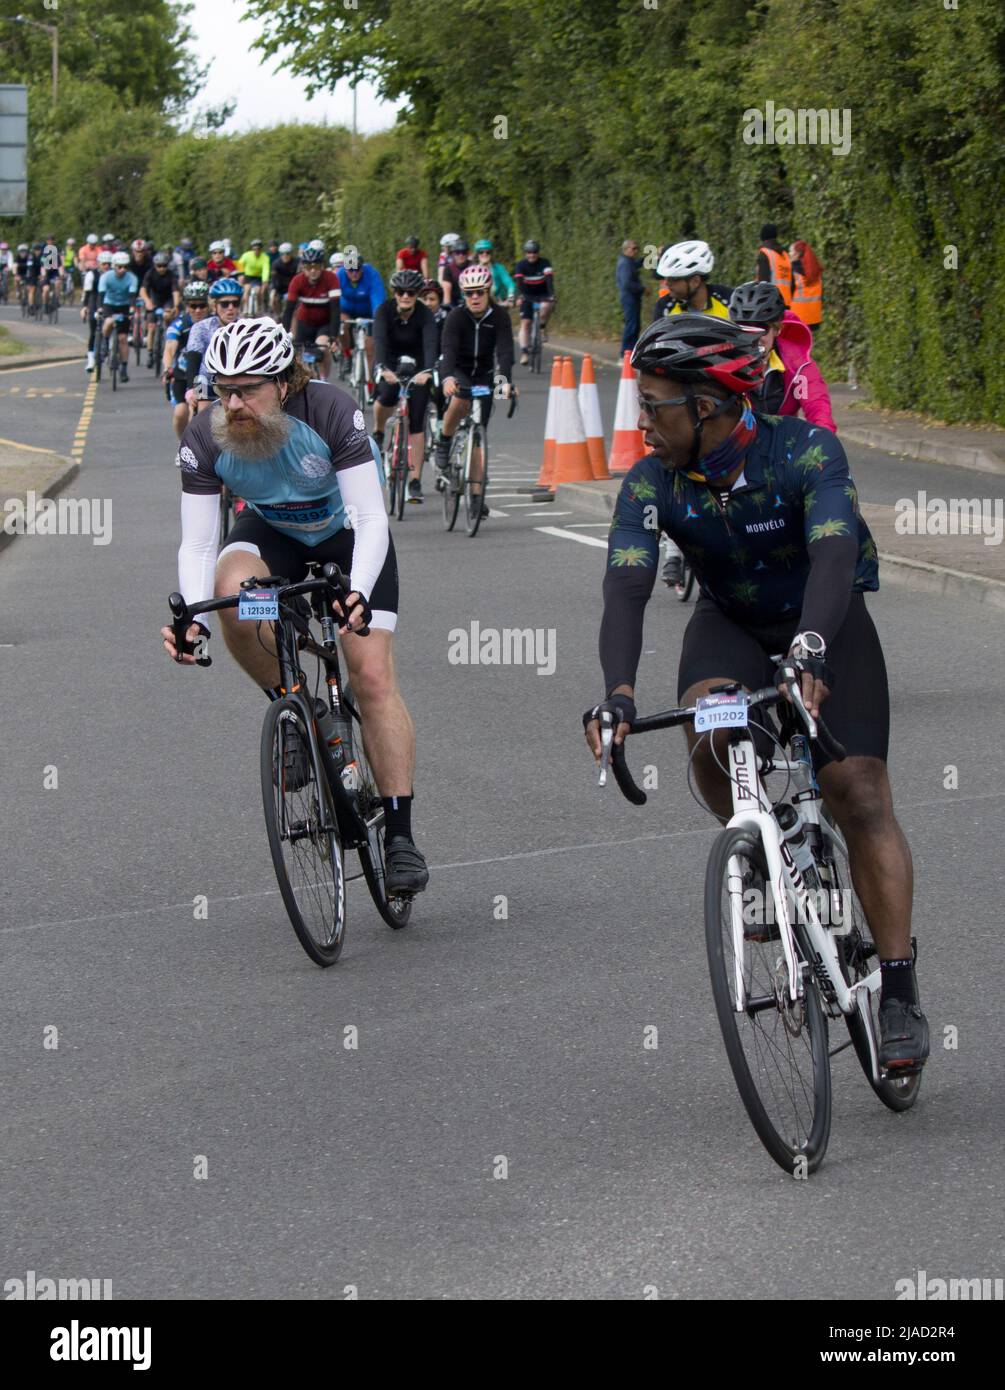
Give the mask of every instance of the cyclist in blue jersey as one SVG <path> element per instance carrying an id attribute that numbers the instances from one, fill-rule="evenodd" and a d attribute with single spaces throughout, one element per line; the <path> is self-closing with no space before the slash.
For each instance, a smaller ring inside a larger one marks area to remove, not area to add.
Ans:
<path id="1" fill-rule="evenodd" d="M 374 266 L 364 261 L 356 248 L 346 251 L 344 265 L 336 272 L 341 291 L 341 319 L 343 326 L 343 350 L 347 353 L 351 352 L 352 344 L 351 332 L 347 326 L 349 319 L 373 319 L 378 306 L 386 300 L 386 290 L 381 276 Z M 366 351 L 368 366 L 368 380 L 371 396 L 373 392 L 374 347 L 372 333 L 366 338 Z"/>
<path id="2" fill-rule="evenodd" d="M 112 269 L 104 271 L 98 282 L 99 305 L 104 319 L 101 331 L 106 343 L 117 324 L 120 357 L 119 378 L 121 382 L 128 382 L 128 332 L 131 314 L 139 291 L 139 286 L 136 276 L 129 269 L 130 256 L 126 251 L 114 252 L 112 259 Z"/>
<path id="3" fill-rule="evenodd" d="M 929 1052 L 928 1025 L 919 1006 L 911 940 L 912 863 L 910 849 L 894 814 L 888 771 L 889 697 L 883 652 L 864 597 L 878 588 L 877 555 L 840 442 L 831 431 L 798 418 L 753 414 L 747 395 L 764 379 L 764 349 L 737 325 L 701 314 L 684 314 L 657 320 L 640 337 L 631 360 L 639 375 L 639 424 L 650 452 L 632 467 L 621 486 L 611 527 L 600 643 L 607 698 L 583 717 L 594 756 L 601 754 L 597 711 L 612 711 L 620 743 L 635 717 L 635 681 L 642 646 L 644 610 L 654 587 L 662 529 L 678 543 L 693 565 L 702 592 L 684 636 L 678 676 L 678 700 L 691 706 L 715 686 L 734 681 L 751 691 L 773 682 L 772 654 L 788 653 L 800 670 L 804 703 L 814 718 L 823 707 L 827 725 L 849 754 L 843 762 L 831 762 L 813 745 L 820 790 L 847 842 L 852 878 L 877 945 L 882 975 L 880 1062 L 903 1075 L 921 1069 Z M 700 792 L 723 821 L 733 814 L 723 752 L 685 727 Z"/>
<path id="4" fill-rule="evenodd" d="M 208 375 L 203 369 L 203 357 L 214 334 L 218 329 L 236 321 L 240 314 L 243 289 L 238 281 L 230 277 L 219 278 L 209 286 L 208 297 L 211 315 L 194 326 L 190 333 L 186 351 L 186 400 L 195 415 L 215 397 Z"/>
<path id="5" fill-rule="evenodd" d="M 306 560 L 332 561 L 351 576 L 340 641 L 349 675 L 363 718 L 364 745 L 384 802 L 388 890 L 420 892 L 429 880 L 425 860 L 412 839 L 411 816 L 415 732 L 396 680 L 393 651 L 398 602 L 397 566 L 389 531 L 376 450 L 367 436 L 363 413 L 348 394 L 334 385 L 313 380 L 297 357 L 291 335 L 267 319 L 234 321 L 214 336 L 206 353 L 206 366 L 214 375 L 220 399 L 187 426 L 178 454 L 182 485 L 182 539 L 179 555 L 179 589 L 189 603 L 237 591 L 243 580 L 264 574 L 283 575 L 294 583 L 306 578 Z M 233 610 L 220 612 L 226 646 L 245 672 L 270 699 L 279 698 L 280 674 L 270 625 L 240 622 Z M 224 484 L 247 503 L 218 556 L 219 494 Z M 210 630 L 202 619 L 189 626 L 186 640 L 195 642 Z M 167 652 L 178 661 L 170 626 L 161 630 Z"/>
<path id="6" fill-rule="evenodd" d="M 184 306 L 182 313 L 170 323 L 165 332 L 164 363 L 163 379 L 169 390 L 169 398 L 173 411 L 173 423 L 176 434 L 180 439 L 191 418 L 192 412 L 186 399 L 187 387 L 186 355 L 189 336 L 194 325 L 205 320 L 209 313 L 209 284 L 194 279 L 185 288 L 182 295 Z"/>

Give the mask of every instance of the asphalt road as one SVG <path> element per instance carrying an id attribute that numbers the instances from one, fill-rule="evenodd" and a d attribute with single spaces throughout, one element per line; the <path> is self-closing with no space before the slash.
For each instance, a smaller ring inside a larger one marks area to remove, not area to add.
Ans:
<path id="1" fill-rule="evenodd" d="M 767 1158 L 742 1112 L 713 1015 L 701 926 L 704 862 L 714 831 L 686 791 L 681 735 L 658 737 L 632 758 L 658 766 L 659 786 L 644 809 L 596 787 L 579 713 L 602 693 L 596 651 L 603 550 L 604 525 L 565 506 L 537 507 L 515 490 L 537 477 L 547 378 L 527 379 L 519 415 L 493 425 L 494 513 L 475 540 L 443 531 L 438 504 L 411 507 L 395 531 L 403 588 L 397 664 L 419 737 L 415 824 L 433 876 L 406 932 L 391 933 L 353 883 L 347 948 L 333 971 L 312 966 L 285 920 L 266 847 L 257 776 L 262 701 L 219 649 L 211 670 L 174 668 L 157 637 L 176 578 L 179 490 L 168 407 L 144 368 L 116 395 L 102 382 L 74 495 L 113 501 L 113 539 L 23 537 L 0 556 L 0 671 L 4 695 L 2 1104 L 6 1137 L 0 1204 L 2 1275 L 111 1278 L 116 1297 L 288 1297 L 499 1298 L 724 1298 L 891 1299 L 901 1277 L 1000 1277 L 1005 1023 L 994 992 L 1005 962 L 1002 930 L 1003 618 L 997 612 L 888 585 L 870 603 L 885 643 L 893 697 L 892 771 L 898 810 L 915 854 L 920 978 L 935 1047 L 915 1111 L 896 1117 L 875 1100 L 849 1051 L 836 1058 L 833 1130 L 826 1164 L 807 1182 L 792 1181 Z M 0 374 L 1 435 L 68 454 L 82 400 L 84 370 L 73 365 Z M 450 664 L 450 632 L 471 623 L 553 632 L 555 671 Z M 650 606 L 640 686 L 643 710 L 674 703 L 676 655 L 688 611 L 661 589 Z M 942 476 L 937 467 L 851 451 L 865 501 Z M 609 420 L 614 373 L 600 377 Z"/>

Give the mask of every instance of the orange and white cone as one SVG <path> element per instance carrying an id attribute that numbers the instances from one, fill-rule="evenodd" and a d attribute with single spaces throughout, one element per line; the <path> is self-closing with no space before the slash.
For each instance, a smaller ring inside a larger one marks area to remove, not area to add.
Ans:
<path id="1" fill-rule="evenodd" d="M 554 484 L 589 481 L 593 481 L 593 476 L 571 358 L 565 358 L 562 365 L 561 387 L 558 396 Z"/>
<path id="2" fill-rule="evenodd" d="M 585 429 L 587 446 L 594 479 L 598 480 L 610 478 L 606 462 L 606 453 L 598 389 L 591 355 L 586 355 L 583 359 L 578 393 L 580 409 Z"/>
<path id="3" fill-rule="evenodd" d="M 612 473 L 625 473 L 640 459 L 645 456 L 646 451 L 642 433 L 637 427 L 638 410 L 635 373 L 630 365 L 630 352 L 626 350 L 623 355 L 622 371 L 618 394 L 609 466 Z"/>
<path id="4" fill-rule="evenodd" d="M 554 481 L 557 410 L 561 382 L 562 358 L 557 356 L 553 360 L 546 412 L 545 431 L 541 468 L 536 488 L 550 490 Z"/>

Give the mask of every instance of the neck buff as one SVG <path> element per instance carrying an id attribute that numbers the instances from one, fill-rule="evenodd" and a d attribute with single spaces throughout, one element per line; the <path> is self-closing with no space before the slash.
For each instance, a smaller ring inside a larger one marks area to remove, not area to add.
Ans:
<path id="1" fill-rule="evenodd" d="M 744 397 L 744 405 L 740 420 L 725 440 L 696 461 L 695 470 L 686 470 L 687 476 L 696 482 L 715 483 L 733 471 L 752 446 L 756 438 L 757 431 L 756 422 L 748 398 Z"/>

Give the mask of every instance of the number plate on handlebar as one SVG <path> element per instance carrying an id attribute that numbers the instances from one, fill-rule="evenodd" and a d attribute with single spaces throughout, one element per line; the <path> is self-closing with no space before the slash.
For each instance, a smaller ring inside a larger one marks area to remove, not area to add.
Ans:
<path id="1" fill-rule="evenodd" d="M 732 694 L 717 694 L 699 698 L 696 703 L 694 726 L 696 733 L 706 732 L 718 728 L 731 728 L 746 727 L 748 723 L 748 708 L 747 697 L 744 691 Z"/>
<path id="2" fill-rule="evenodd" d="M 237 619 L 258 621 L 279 619 L 277 592 L 275 589 L 244 590 L 239 597 Z"/>
<path id="3" fill-rule="evenodd" d="M 482 397 L 491 395 L 493 388 L 486 386 L 476 385 L 471 387 L 471 391 L 472 397 Z"/>

